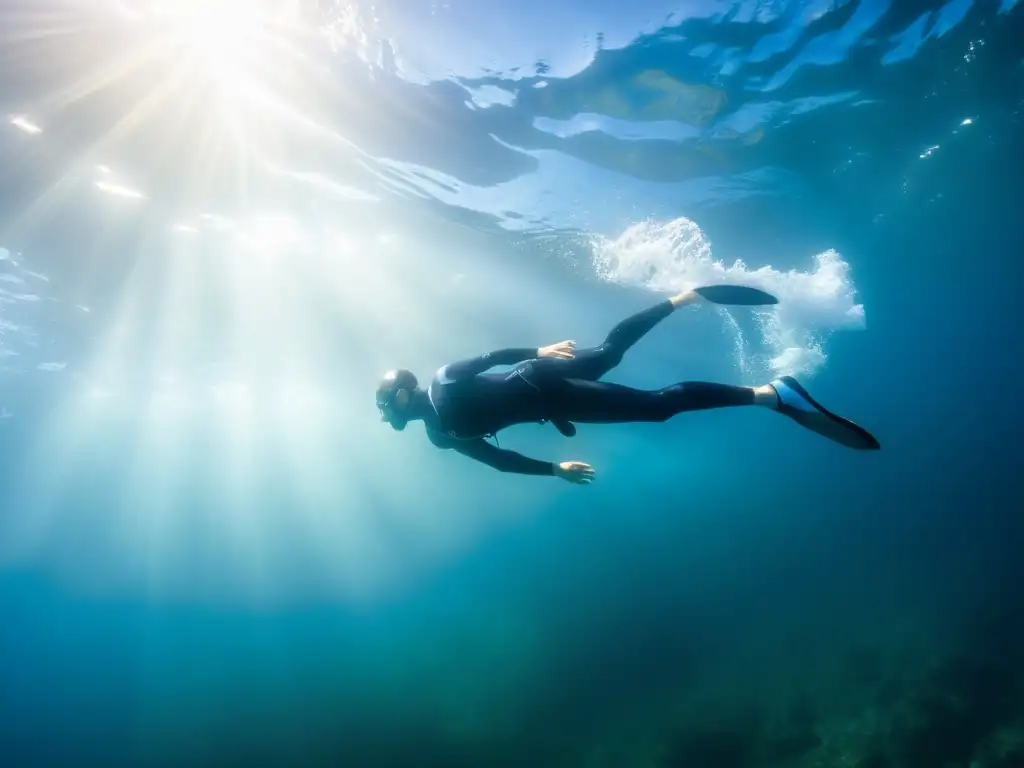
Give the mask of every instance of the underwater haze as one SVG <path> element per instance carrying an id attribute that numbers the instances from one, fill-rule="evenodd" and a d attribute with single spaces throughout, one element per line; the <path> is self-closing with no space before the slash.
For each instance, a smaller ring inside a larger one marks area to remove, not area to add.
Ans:
<path id="1" fill-rule="evenodd" d="M 337 766 L 360 768 L 1024 768 L 1024 492 L 1021 485 L 1024 148 L 1024 5 L 1016 0 L 925 2 L 882 0 L 589 0 L 379 0 L 3 0 L 0 14 L 0 764 L 7 766 Z M 409 367 L 425 382 L 441 365 L 499 348 L 599 342 L 620 319 L 685 289 L 721 283 L 756 286 L 780 297 L 775 307 L 686 307 L 643 339 L 608 380 L 650 389 L 689 379 L 756 386 L 792 374 L 821 402 L 876 434 L 881 451 L 850 451 L 763 409 L 712 409 L 653 424 L 584 425 L 569 439 L 548 425 L 520 425 L 500 434 L 501 445 L 547 461 L 585 460 L 598 472 L 591 486 L 502 472 L 432 445 L 417 422 L 400 434 L 381 422 L 372 397 L 383 371 Z"/>

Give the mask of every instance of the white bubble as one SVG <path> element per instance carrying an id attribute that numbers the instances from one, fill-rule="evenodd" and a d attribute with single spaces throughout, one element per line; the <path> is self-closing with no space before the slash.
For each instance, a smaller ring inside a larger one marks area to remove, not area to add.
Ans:
<path id="1" fill-rule="evenodd" d="M 759 288 L 777 296 L 779 304 L 770 308 L 758 308 L 759 327 L 769 367 L 773 374 L 813 374 L 826 363 L 825 343 L 829 335 L 836 330 L 862 329 L 865 325 L 864 306 L 856 302 L 856 291 L 848 264 L 837 251 L 831 249 L 815 255 L 813 271 L 780 271 L 768 265 L 752 269 L 739 260 L 729 265 L 714 258 L 710 242 L 696 223 L 685 217 L 663 223 L 646 221 L 631 226 L 615 239 L 595 238 L 593 243 L 595 266 L 600 276 L 610 282 L 645 287 L 658 292 L 679 292 L 703 285 L 734 284 Z M 740 372 L 753 368 L 749 359 L 752 353 L 740 327 L 725 313 L 735 337 Z"/>

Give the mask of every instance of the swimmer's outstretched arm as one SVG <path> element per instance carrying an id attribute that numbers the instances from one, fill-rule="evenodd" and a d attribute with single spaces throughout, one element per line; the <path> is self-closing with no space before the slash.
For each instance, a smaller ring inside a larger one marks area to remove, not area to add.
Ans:
<path id="1" fill-rule="evenodd" d="M 514 365 L 525 360 L 548 357 L 567 358 L 573 357 L 575 348 L 575 341 L 568 340 L 537 348 L 507 348 L 491 352 L 472 358 L 449 364 L 446 368 L 446 374 L 449 379 L 454 381 L 482 373 L 495 366 L 504 365 Z"/>
<path id="2" fill-rule="evenodd" d="M 591 482 L 595 474 L 593 468 L 583 462 L 571 462 L 551 463 L 530 458 L 513 451 L 499 448 L 483 439 L 459 441 L 449 446 L 456 451 L 502 472 L 506 472 L 539 476 L 553 476 L 578 484 L 585 484 Z"/>

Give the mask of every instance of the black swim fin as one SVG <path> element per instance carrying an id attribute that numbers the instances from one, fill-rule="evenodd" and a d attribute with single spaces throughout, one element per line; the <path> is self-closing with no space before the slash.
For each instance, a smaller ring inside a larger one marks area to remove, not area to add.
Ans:
<path id="1" fill-rule="evenodd" d="M 771 383 L 779 398 L 778 410 L 803 426 L 833 441 L 857 450 L 880 450 L 880 443 L 870 432 L 856 424 L 829 411 L 814 400 L 806 390 L 791 376 L 783 376 Z"/>
<path id="2" fill-rule="evenodd" d="M 551 422 L 558 430 L 562 434 L 567 437 L 572 437 L 576 435 L 576 429 L 575 425 L 568 421 L 559 419 L 552 419 Z"/>
<path id="3" fill-rule="evenodd" d="M 776 297 L 762 290 L 746 286 L 730 285 L 713 285 L 693 289 L 696 294 L 713 303 L 727 305 L 751 306 L 772 305 L 780 303 Z"/>

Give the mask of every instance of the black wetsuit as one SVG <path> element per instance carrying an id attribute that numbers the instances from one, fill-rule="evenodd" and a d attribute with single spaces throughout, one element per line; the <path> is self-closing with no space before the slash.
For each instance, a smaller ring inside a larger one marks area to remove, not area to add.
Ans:
<path id="1" fill-rule="evenodd" d="M 537 348 L 508 348 L 450 364 L 438 370 L 427 391 L 433 409 L 426 421 L 428 436 L 437 447 L 453 449 L 502 471 L 536 475 L 552 475 L 552 463 L 539 461 L 493 445 L 485 439 L 514 424 L 552 422 L 571 435 L 571 422 L 592 423 L 660 422 L 685 411 L 753 404 L 753 392 L 750 388 L 703 382 L 685 382 L 650 392 L 598 380 L 620 363 L 626 351 L 675 309 L 667 300 L 624 320 L 614 328 L 600 346 L 576 351 L 573 359 L 537 358 Z M 516 366 L 507 373 L 485 373 L 489 368 L 501 365 Z"/>

